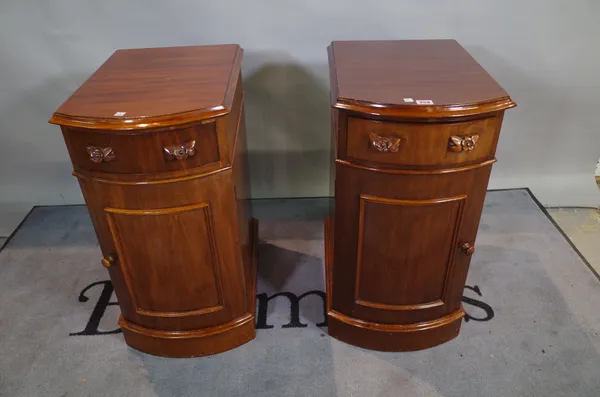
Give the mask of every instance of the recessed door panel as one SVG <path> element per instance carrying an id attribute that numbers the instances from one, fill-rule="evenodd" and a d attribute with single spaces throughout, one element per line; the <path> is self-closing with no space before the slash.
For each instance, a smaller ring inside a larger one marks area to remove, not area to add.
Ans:
<path id="1" fill-rule="evenodd" d="M 119 262 L 136 309 L 139 315 L 165 317 L 178 317 L 204 314 L 222 310 L 225 304 L 222 293 L 219 260 L 210 206 L 206 202 L 187 206 L 150 210 L 134 210 L 106 208 L 108 222 L 118 253 Z"/>
<path id="2" fill-rule="evenodd" d="M 385 310 L 422 310 L 444 305 L 453 261 L 453 254 L 461 221 L 466 195 L 424 200 L 404 200 L 366 195 L 360 195 L 360 203 L 357 266 L 355 289 L 355 304 Z"/>

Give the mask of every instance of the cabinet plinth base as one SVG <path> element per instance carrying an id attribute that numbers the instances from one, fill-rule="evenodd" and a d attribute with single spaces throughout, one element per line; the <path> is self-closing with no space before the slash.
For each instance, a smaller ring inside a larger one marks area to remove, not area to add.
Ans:
<path id="1" fill-rule="evenodd" d="M 142 352 L 162 357 L 183 358 L 205 356 L 220 353 L 232 349 L 250 341 L 255 338 L 255 331 L 254 316 L 248 315 L 228 323 L 204 329 L 188 331 L 167 331 L 150 329 L 133 324 L 121 317 L 119 321 L 127 344 L 131 347 Z"/>
<path id="2" fill-rule="evenodd" d="M 352 318 L 334 311 L 328 311 L 328 332 L 330 336 L 349 344 L 368 349 L 374 350 L 394 352 L 414 351 L 429 348 L 446 342 L 458 336 L 463 315 L 463 309 L 437 320 L 407 325 L 383 324 L 369 322 Z"/>

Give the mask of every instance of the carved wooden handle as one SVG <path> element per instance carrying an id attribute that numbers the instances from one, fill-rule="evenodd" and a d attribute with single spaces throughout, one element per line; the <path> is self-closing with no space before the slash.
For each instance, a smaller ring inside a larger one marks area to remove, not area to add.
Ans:
<path id="1" fill-rule="evenodd" d="M 86 148 L 90 160 L 96 163 L 109 162 L 113 161 L 117 158 L 112 147 L 99 147 L 88 145 Z"/>
<path id="2" fill-rule="evenodd" d="M 451 136 L 449 142 L 448 147 L 450 151 L 455 152 L 471 151 L 476 148 L 479 140 L 479 134 L 474 134 L 469 136 Z"/>
<path id="3" fill-rule="evenodd" d="M 464 254 L 469 256 L 473 254 L 475 251 L 475 247 L 469 243 L 467 242 L 466 242 L 461 246 L 461 250 L 462 250 Z"/>
<path id="4" fill-rule="evenodd" d="M 109 268 L 116 263 L 117 259 L 116 255 L 114 254 L 109 254 L 101 260 L 102 265 L 106 268 Z"/>
<path id="5" fill-rule="evenodd" d="M 369 140 L 370 146 L 375 148 L 378 152 L 399 152 L 399 146 L 401 139 L 400 137 L 383 137 L 378 135 L 374 133 L 369 133 Z"/>
<path id="6" fill-rule="evenodd" d="M 181 145 L 176 145 L 168 147 L 164 147 L 165 158 L 168 160 L 175 160 L 173 159 L 182 160 L 194 156 L 195 152 L 195 146 L 196 140 L 190 140 Z"/>

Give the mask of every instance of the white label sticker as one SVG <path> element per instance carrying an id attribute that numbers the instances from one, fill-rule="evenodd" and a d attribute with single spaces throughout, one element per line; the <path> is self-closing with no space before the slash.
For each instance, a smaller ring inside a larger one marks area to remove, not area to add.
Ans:
<path id="1" fill-rule="evenodd" d="M 419 104 L 425 105 L 429 105 L 433 104 L 433 101 L 431 100 L 416 100 L 416 103 Z"/>
<path id="2" fill-rule="evenodd" d="M 126 115 L 125 114 L 127 113 L 125 112 L 117 112 L 113 115 L 119 117 Z"/>
<path id="3" fill-rule="evenodd" d="M 415 102 L 414 101 L 414 99 L 412 98 L 404 98 L 404 102 L 409 103 Z"/>

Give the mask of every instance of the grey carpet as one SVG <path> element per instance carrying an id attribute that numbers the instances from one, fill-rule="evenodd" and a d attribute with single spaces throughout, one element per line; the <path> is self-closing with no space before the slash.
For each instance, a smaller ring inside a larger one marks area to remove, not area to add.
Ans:
<path id="1" fill-rule="evenodd" d="M 116 325 L 120 309 L 111 303 L 102 316 L 89 321 L 98 302 L 114 302 L 106 272 L 99 263 L 100 253 L 85 207 L 37 207 L 0 254 L 0 396 L 421 396 L 600 396 L 600 283 L 524 190 L 489 192 L 483 216 L 464 300 L 468 317 L 458 338 L 435 348 L 413 353 L 380 353 L 350 346 L 326 336 L 326 327 L 316 325 L 323 321 L 322 298 L 315 292 L 302 299 L 297 320 L 291 315 L 288 297 L 281 295 L 264 305 L 267 298 L 282 291 L 299 296 L 307 292 L 324 290 L 322 226 L 314 209 L 327 207 L 309 200 L 259 201 L 256 206 L 262 220 L 258 291 L 262 304 L 256 339 L 237 349 L 211 357 L 192 359 L 165 359 L 143 354 L 126 347 Z M 306 212 L 314 220 L 302 220 Z M 82 290 L 96 281 L 80 298 Z"/>

